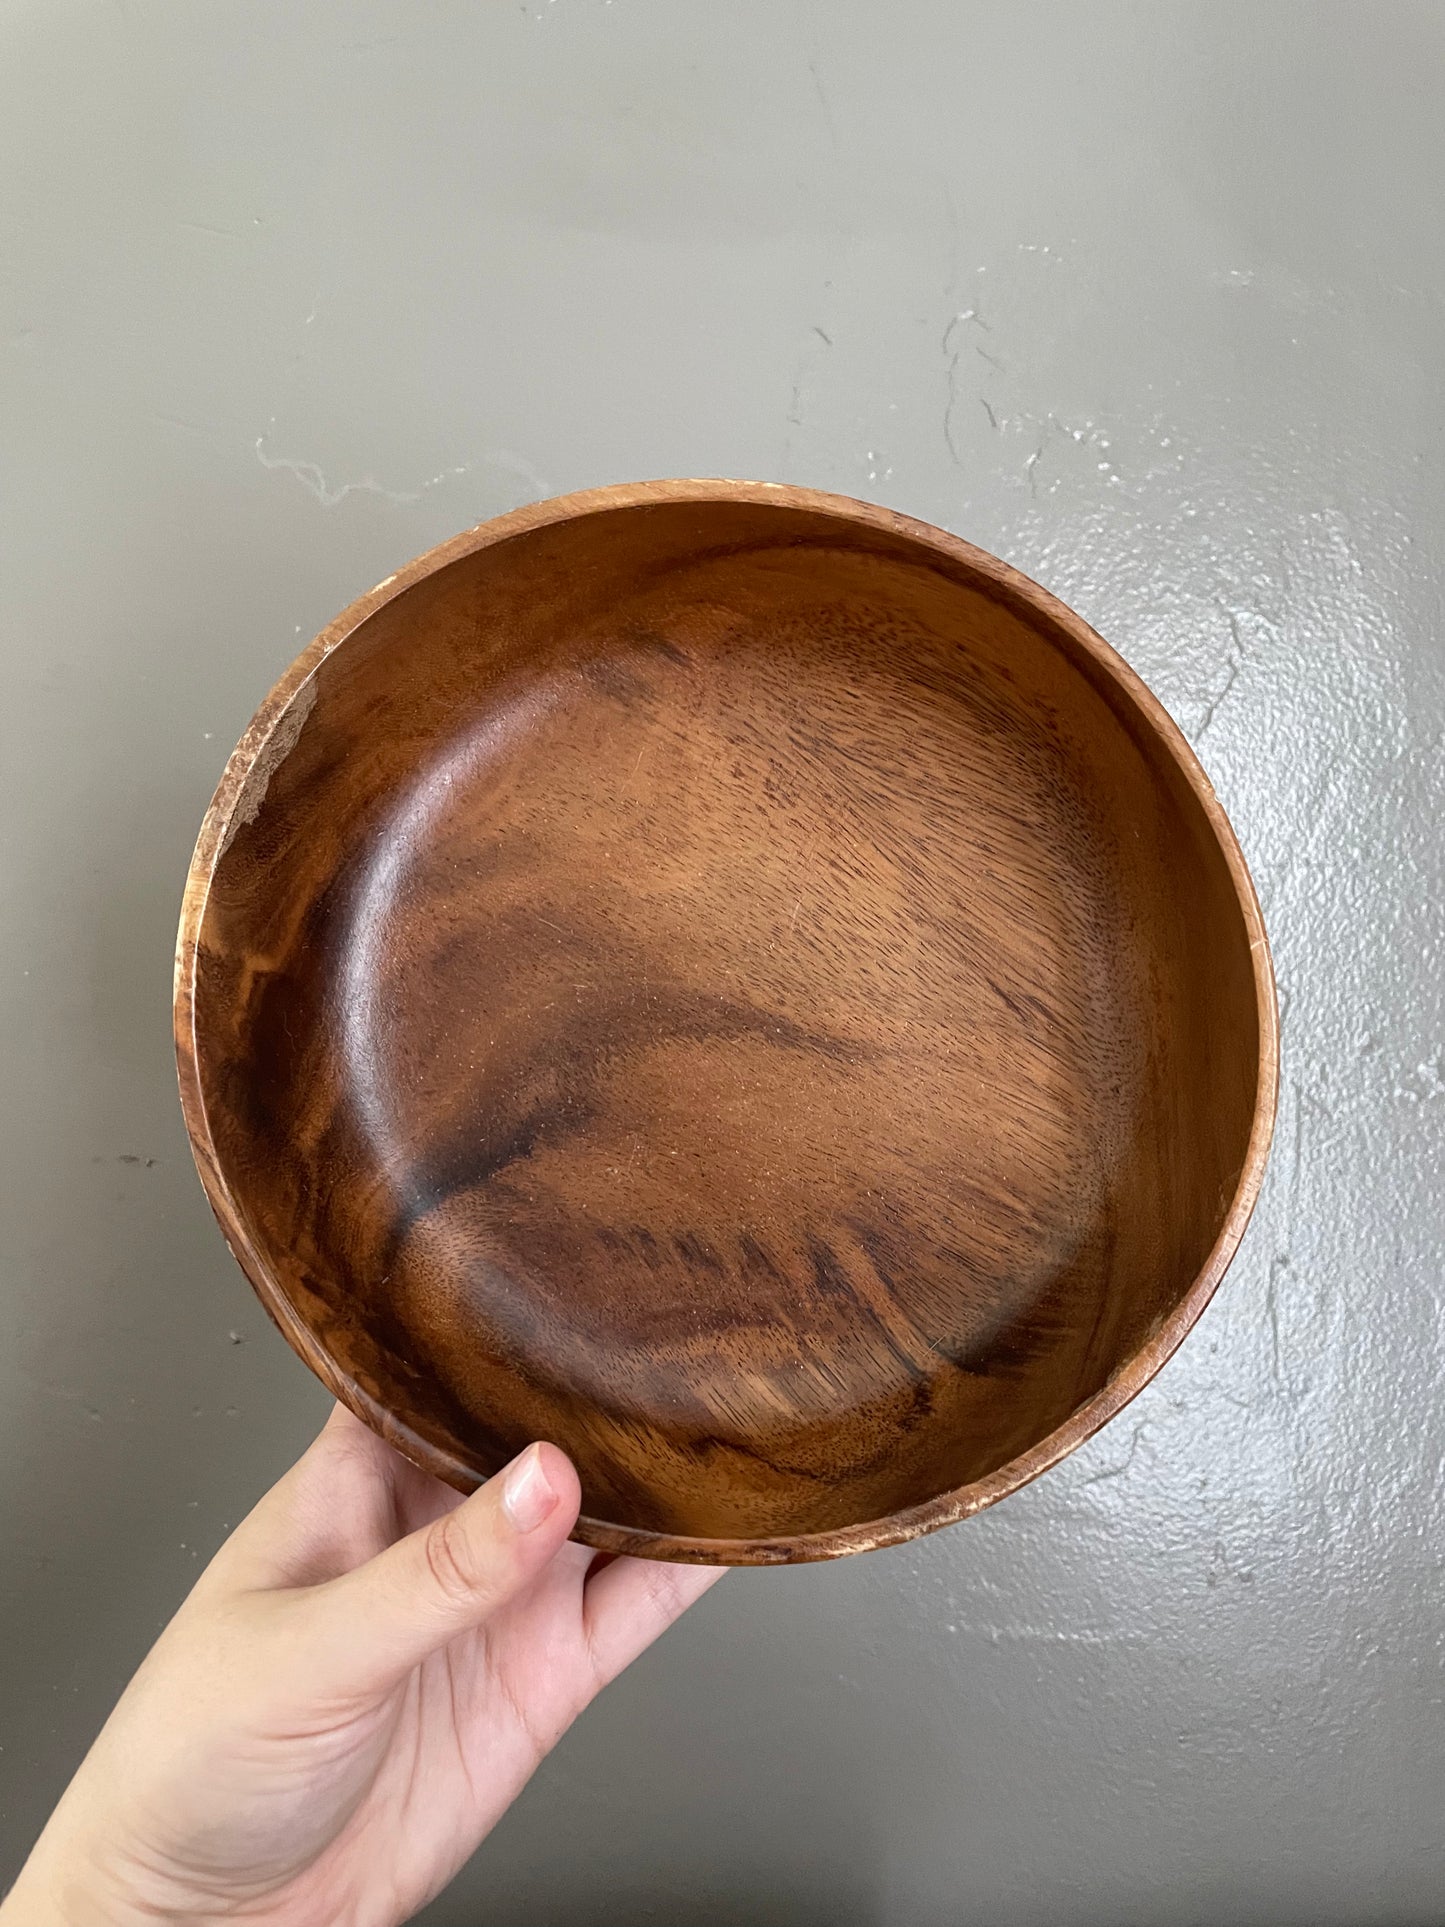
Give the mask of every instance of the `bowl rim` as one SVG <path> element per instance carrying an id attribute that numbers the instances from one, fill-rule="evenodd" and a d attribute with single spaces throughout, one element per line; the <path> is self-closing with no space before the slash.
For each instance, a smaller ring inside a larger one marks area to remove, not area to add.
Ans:
<path id="1" fill-rule="evenodd" d="M 353 601 L 314 638 L 270 689 L 229 758 L 202 823 L 186 879 L 175 956 L 173 1020 L 181 1108 L 201 1182 L 226 1241 L 266 1310 L 297 1354 L 343 1405 L 420 1467 L 463 1491 L 483 1482 L 467 1465 L 423 1439 L 349 1378 L 300 1318 L 251 1238 L 217 1153 L 203 1097 L 196 1040 L 196 965 L 211 883 L 251 776 L 275 732 L 324 660 L 377 611 L 441 568 L 519 535 L 593 514 L 673 502 L 737 502 L 805 511 L 902 537 L 974 575 L 1046 633 L 1059 631 L 1174 761 L 1200 805 L 1225 861 L 1250 943 L 1259 1043 L 1255 1105 L 1247 1148 L 1228 1211 L 1201 1270 L 1172 1312 L 1101 1388 L 1043 1440 L 985 1476 L 907 1509 L 842 1528 L 762 1539 L 676 1535 L 580 1516 L 572 1537 L 601 1551 L 705 1565 L 773 1565 L 830 1559 L 905 1542 L 973 1515 L 1040 1477 L 1118 1414 L 1166 1364 L 1204 1310 L 1235 1254 L 1259 1195 L 1275 1124 L 1279 1076 L 1279 1020 L 1272 958 L 1258 897 L 1234 831 L 1202 766 L 1177 724 L 1138 675 L 1077 613 L 1022 572 L 950 532 L 894 510 L 849 497 L 785 484 L 723 479 L 669 479 L 598 487 L 532 503 L 490 519 L 425 551 Z"/>

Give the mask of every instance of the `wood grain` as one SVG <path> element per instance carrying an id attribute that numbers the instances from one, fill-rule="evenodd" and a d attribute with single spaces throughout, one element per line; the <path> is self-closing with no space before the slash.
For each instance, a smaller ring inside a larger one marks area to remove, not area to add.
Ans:
<path id="1" fill-rule="evenodd" d="M 1267 944 L 1242 857 L 1205 777 L 1157 702 L 1080 620 L 1016 573 L 943 533 L 857 503 L 758 485 L 672 482 L 596 492 L 518 512 L 425 556 L 339 617 L 273 692 L 227 768 L 191 866 L 178 952 L 176 1021 L 182 1096 L 202 1177 L 232 1248 L 292 1343 L 343 1399 L 425 1465 L 464 1486 L 539 1436 L 572 1454 L 585 1487 L 581 1538 L 606 1548 L 720 1563 L 825 1557 L 899 1539 L 966 1515 L 1043 1470 L 1139 1390 L 1204 1306 L 1243 1231 L 1262 1173 L 1274 1111 L 1276 1022 Z"/>

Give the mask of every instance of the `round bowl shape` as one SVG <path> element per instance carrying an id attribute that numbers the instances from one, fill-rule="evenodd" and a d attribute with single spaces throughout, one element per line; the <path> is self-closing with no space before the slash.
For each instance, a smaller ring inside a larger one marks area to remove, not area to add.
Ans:
<path id="1" fill-rule="evenodd" d="M 1026 1482 L 1092 1433 L 1154 1375 L 1203 1308 L 1233 1254 L 1259 1188 L 1276 1103 L 1276 1011 L 1267 944 L 1243 858 L 1205 776 L 1161 705 L 1080 619 L 1020 574 L 947 534 L 876 507 L 793 489 L 732 482 L 667 482 L 596 491 L 520 510 L 442 545 L 360 599 L 309 647 L 268 698 L 230 762 L 204 824 L 187 885 L 177 962 L 176 1027 L 183 1106 L 203 1181 L 231 1248 L 291 1344 L 341 1399 L 418 1463 L 465 1489 L 538 1436 L 572 1455 L 585 1493 L 578 1537 L 599 1548 L 712 1564 L 826 1558 L 907 1538 L 963 1517 Z"/>

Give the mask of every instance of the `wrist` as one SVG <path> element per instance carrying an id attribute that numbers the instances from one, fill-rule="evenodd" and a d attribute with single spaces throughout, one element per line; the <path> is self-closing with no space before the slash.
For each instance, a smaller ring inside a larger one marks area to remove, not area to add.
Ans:
<path id="1" fill-rule="evenodd" d="M 52 1851 L 43 1837 L 11 1889 L 0 1904 L 0 1927 L 200 1927 L 204 1916 L 190 1909 L 152 1906 L 124 1890 L 123 1884 L 108 1880 L 89 1855 L 62 1847 Z"/>

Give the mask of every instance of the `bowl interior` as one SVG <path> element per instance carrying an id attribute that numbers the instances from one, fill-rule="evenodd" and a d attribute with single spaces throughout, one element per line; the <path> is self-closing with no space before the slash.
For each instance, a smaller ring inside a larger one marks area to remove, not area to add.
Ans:
<path id="1" fill-rule="evenodd" d="M 1260 1039 L 1250 935 L 1219 836 L 1168 743 L 1106 663 L 1000 577 L 898 530 L 781 502 L 715 499 L 609 506 L 513 534 L 440 567 L 376 609 L 302 683 L 236 797 L 200 925 L 194 996 L 194 1059 L 215 1159 L 258 1281 L 334 1379 L 393 1416 L 458 1478 L 487 1474 L 534 1436 L 571 1453 L 599 1531 L 752 1542 L 835 1532 L 902 1513 L 985 1478 L 1045 1441 L 1129 1362 L 1191 1291 L 1231 1209 L 1256 1109 Z"/>

